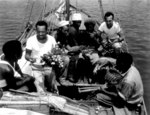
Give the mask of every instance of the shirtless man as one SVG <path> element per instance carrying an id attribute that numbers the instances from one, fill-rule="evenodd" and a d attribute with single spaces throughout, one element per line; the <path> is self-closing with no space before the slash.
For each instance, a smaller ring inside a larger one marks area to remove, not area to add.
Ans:
<path id="1" fill-rule="evenodd" d="M 4 54 L 4 58 L 0 60 L 0 84 L 1 84 L 0 86 L 2 89 L 6 91 L 10 89 L 17 89 L 27 91 L 35 91 L 35 87 L 33 81 L 34 83 L 34 78 L 28 75 L 22 73 L 21 68 L 20 70 L 18 63 L 17 65 L 17 61 L 21 58 L 22 54 L 22 47 L 20 42 L 16 40 L 12 40 L 7 42 L 3 45 L 2 50 Z M 17 71 L 20 75 L 20 77 L 16 77 L 16 76 L 15 72 L 16 73 Z"/>

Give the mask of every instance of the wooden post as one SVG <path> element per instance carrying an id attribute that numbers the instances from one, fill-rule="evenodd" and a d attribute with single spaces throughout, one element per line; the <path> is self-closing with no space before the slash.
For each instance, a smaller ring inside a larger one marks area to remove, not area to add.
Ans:
<path id="1" fill-rule="evenodd" d="M 70 0 L 66 0 L 66 15 L 67 13 L 66 20 L 70 21 L 69 20 L 70 16 Z"/>

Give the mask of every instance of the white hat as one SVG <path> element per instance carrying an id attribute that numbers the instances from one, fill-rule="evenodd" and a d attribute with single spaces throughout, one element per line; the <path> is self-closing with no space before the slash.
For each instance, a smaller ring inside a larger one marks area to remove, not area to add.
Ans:
<path id="1" fill-rule="evenodd" d="M 79 13 L 74 13 L 72 16 L 71 20 L 74 21 L 81 21 L 82 19 L 82 15 Z"/>
<path id="2" fill-rule="evenodd" d="M 63 20 L 59 22 L 59 27 L 63 27 L 64 26 L 69 25 L 69 21 Z"/>
<path id="3" fill-rule="evenodd" d="M 113 44 L 113 47 L 116 48 L 121 48 L 121 43 L 117 42 Z"/>

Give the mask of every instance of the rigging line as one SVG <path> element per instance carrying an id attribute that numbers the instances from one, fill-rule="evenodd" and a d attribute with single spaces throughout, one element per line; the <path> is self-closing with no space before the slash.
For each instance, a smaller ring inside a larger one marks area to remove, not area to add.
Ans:
<path id="1" fill-rule="evenodd" d="M 25 10 L 25 15 L 23 19 L 23 23 L 21 27 L 21 32 L 23 30 L 26 17 L 27 13 L 27 10 L 29 6 L 29 0 L 27 0 L 27 4 L 25 9 L 24 12 Z"/>
<path id="2" fill-rule="evenodd" d="M 43 9 L 40 14 L 39 17 L 36 22 L 37 22 L 42 19 L 43 20 L 45 14 L 43 14 L 45 11 L 47 4 L 46 6 L 47 0 L 45 0 L 45 4 Z M 34 22 L 33 27 L 35 27 L 35 23 Z"/>
<path id="3" fill-rule="evenodd" d="M 78 6 L 78 0 L 76 0 L 76 9 Z M 77 13 L 77 10 L 76 11 Z"/>
<path id="4" fill-rule="evenodd" d="M 40 20 L 44 20 L 43 19 L 44 14 L 43 13 L 45 12 L 45 8 L 47 1 L 48 0 L 45 0 L 45 3 L 43 8 L 39 16 L 35 22 L 37 22 Z M 34 22 L 33 26 L 34 28 L 35 24 Z"/>
<path id="5" fill-rule="evenodd" d="M 81 9 L 77 8 L 74 6 L 70 4 L 70 7 L 76 10 L 76 11 L 80 11 L 81 12 L 89 17 L 90 17 L 92 16 L 88 14 L 88 13 Z"/>
<path id="6" fill-rule="evenodd" d="M 116 18 L 119 23 L 120 23 L 120 18 L 118 17 L 120 17 L 116 9 L 117 8 L 116 5 L 115 0 L 111 0 L 113 1 L 113 6 L 112 4 L 115 14 L 116 14 Z"/>
<path id="7" fill-rule="evenodd" d="M 103 7 L 102 0 L 98 0 L 101 13 L 101 16 L 104 21 L 104 11 Z"/>
<path id="8" fill-rule="evenodd" d="M 45 2 L 44 7 L 42 11 L 41 17 L 42 21 L 45 14 L 45 12 L 47 5 L 47 0 L 45 0 Z"/>
<path id="9" fill-rule="evenodd" d="M 29 22 L 31 18 L 32 13 L 34 4 L 35 4 L 35 0 L 33 0 L 33 1 L 30 13 L 29 18 L 27 22 Z"/>

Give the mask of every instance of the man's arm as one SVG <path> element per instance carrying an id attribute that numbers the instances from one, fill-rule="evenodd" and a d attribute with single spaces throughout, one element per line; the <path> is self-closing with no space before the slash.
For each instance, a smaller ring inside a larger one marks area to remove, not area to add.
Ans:
<path id="1" fill-rule="evenodd" d="M 7 86 L 3 88 L 4 90 L 15 89 L 19 88 L 26 84 L 26 83 L 30 81 L 34 81 L 34 78 L 28 75 L 27 75 L 24 76 L 24 74 L 23 75 L 24 77 L 22 78 L 15 78 L 14 74 L 14 70 L 13 72 L 12 68 L 9 67 L 5 72 L 3 75 L 4 79 L 5 78 L 7 85 Z"/>
<path id="2" fill-rule="evenodd" d="M 132 85 L 129 83 L 124 82 L 120 83 L 117 87 L 118 91 L 118 95 L 125 101 L 129 100 L 128 99 L 131 95 L 133 91 L 133 85 Z"/>
<path id="3" fill-rule="evenodd" d="M 32 50 L 26 49 L 25 58 L 26 60 L 31 62 L 32 63 L 36 62 L 36 59 L 31 57 Z"/>
<path id="4" fill-rule="evenodd" d="M 116 65 L 116 59 L 109 57 L 100 57 L 98 61 L 97 60 L 97 64 L 103 64 L 101 65 L 105 64 L 110 63 L 114 65 L 115 63 Z"/>
<path id="5" fill-rule="evenodd" d="M 116 33 L 119 35 L 119 41 L 121 41 L 125 40 L 125 38 L 123 30 L 121 28 L 120 32 Z"/>
<path id="6" fill-rule="evenodd" d="M 3 78 L 6 80 L 7 86 L 2 89 L 7 90 L 11 88 L 16 89 L 17 86 L 16 81 L 14 76 L 14 72 L 11 67 L 10 68 L 7 64 L 7 67 L 5 66 L 7 69 L 4 69 Z"/>
<path id="7" fill-rule="evenodd" d="M 123 30 L 118 22 L 116 22 L 117 28 L 117 34 L 119 37 L 119 41 L 123 41 L 125 38 Z"/>
<path id="8" fill-rule="evenodd" d="M 15 69 L 21 76 L 22 78 L 23 74 L 20 67 L 18 63 L 16 61 L 15 65 Z"/>

